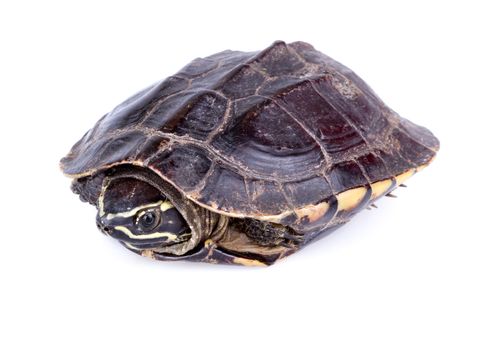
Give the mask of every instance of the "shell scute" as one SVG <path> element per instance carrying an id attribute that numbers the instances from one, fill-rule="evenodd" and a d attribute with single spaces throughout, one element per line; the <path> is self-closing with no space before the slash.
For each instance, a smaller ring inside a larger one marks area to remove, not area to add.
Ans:
<path id="1" fill-rule="evenodd" d="M 325 79 L 319 79 L 314 82 L 313 85 L 320 95 L 342 115 L 351 123 L 356 127 L 357 131 L 366 137 L 371 134 L 370 141 L 373 141 L 375 135 L 382 133 L 388 127 L 389 123 L 386 111 L 382 109 L 381 105 L 374 103 L 367 96 L 362 93 L 356 94 L 352 100 L 346 95 L 347 91 L 340 91 L 336 89 L 336 85 L 332 83 L 332 77 Z"/>
<path id="2" fill-rule="evenodd" d="M 223 154 L 234 156 L 246 168 L 262 174 L 277 176 L 286 176 L 305 173 L 312 169 L 319 168 L 323 162 L 324 157 L 318 145 L 313 138 L 309 136 L 303 128 L 287 114 L 283 112 L 280 107 L 272 103 L 268 103 L 259 109 L 249 111 L 246 115 L 238 116 L 239 122 L 233 124 L 223 132 L 218 134 L 211 144 Z"/>
<path id="3" fill-rule="evenodd" d="M 261 70 L 272 76 L 290 75 L 295 74 L 306 66 L 290 49 L 286 43 L 280 41 L 275 43 L 265 50 L 261 52 L 255 60 L 255 65 Z"/>
<path id="4" fill-rule="evenodd" d="M 259 86 L 258 93 L 260 95 L 268 97 L 276 96 L 286 91 L 289 91 L 297 85 L 301 83 L 301 77 L 285 76 L 278 77 L 274 77 L 270 79 L 267 79 L 264 83 Z"/>
<path id="5" fill-rule="evenodd" d="M 158 173 L 166 177 L 177 186 L 187 191 L 192 190 L 199 185 L 209 170 L 212 163 L 211 159 L 207 155 L 204 149 L 191 145 L 177 145 L 158 154 L 148 165 Z"/>
<path id="6" fill-rule="evenodd" d="M 259 216 L 276 215 L 291 210 L 292 206 L 287 200 L 280 185 L 273 181 L 250 179 L 247 182 L 247 186 L 251 201 L 252 204 L 255 210 L 254 214 Z"/>
<path id="7" fill-rule="evenodd" d="M 215 203 L 215 208 L 233 214 L 249 212 L 250 210 L 250 202 L 243 177 L 236 172 L 225 168 L 221 164 L 217 164 L 206 180 L 205 185 L 198 195 L 200 202 L 207 203 Z"/>
<path id="8" fill-rule="evenodd" d="M 147 115 L 149 110 L 155 106 L 160 101 L 161 96 L 174 94 L 185 89 L 188 84 L 186 80 L 175 77 L 170 77 L 160 82 L 141 91 L 119 105 L 104 117 L 99 125 L 98 130 L 102 135 L 120 129 L 133 127 L 142 122 Z"/>
<path id="9" fill-rule="evenodd" d="M 192 103 L 188 105 L 189 109 L 172 130 L 166 130 L 180 136 L 188 135 L 196 139 L 205 140 L 208 136 L 222 121 L 225 115 L 227 107 L 227 100 L 218 94 L 212 93 L 209 92 L 198 96 L 198 98 Z"/>
<path id="10" fill-rule="evenodd" d="M 187 101 L 197 99 L 199 94 L 195 91 L 184 90 L 174 94 L 162 97 L 152 106 L 148 109 L 140 124 L 140 127 L 163 131 L 164 132 L 168 132 L 172 131 L 185 115 L 189 109 Z"/>
<path id="11" fill-rule="evenodd" d="M 261 73 L 257 70 L 253 69 L 251 65 L 244 65 L 228 80 L 225 83 L 221 88 L 222 93 L 229 97 L 234 99 L 238 99 L 250 96 L 255 94 L 260 85 L 265 81 L 266 77 Z"/>
<path id="12" fill-rule="evenodd" d="M 364 142 L 362 137 L 345 118 L 316 91 L 310 81 L 306 81 L 296 88 L 280 97 L 278 101 L 288 114 L 305 126 L 322 144 L 327 152 L 331 154 L 345 151 Z"/>

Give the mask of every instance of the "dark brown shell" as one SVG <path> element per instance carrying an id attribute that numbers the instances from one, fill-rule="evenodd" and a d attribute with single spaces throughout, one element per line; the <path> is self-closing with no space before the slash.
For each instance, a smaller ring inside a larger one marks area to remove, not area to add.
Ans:
<path id="1" fill-rule="evenodd" d="M 428 163 L 434 156 L 439 144 L 437 139 L 426 129 L 403 119 L 385 105 L 365 83 L 352 71 L 303 42 L 290 43 L 277 42 L 261 52 L 226 51 L 201 59 L 196 59 L 178 73 L 135 95 L 104 116 L 73 148 L 61 163 L 65 173 L 74 177 L 83 177 L 118 164 L 129 163 L 150 168 L 174 185 L 189 198 L 200 204 L 227 215 L 258 217 L 283 213 L 328 199 L 343 191 L 393 177 L 406 171 Z"/>

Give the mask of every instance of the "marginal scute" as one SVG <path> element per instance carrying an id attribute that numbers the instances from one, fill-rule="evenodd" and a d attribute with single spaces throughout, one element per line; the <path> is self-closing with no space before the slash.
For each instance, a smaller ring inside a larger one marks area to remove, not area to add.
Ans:
<path id="1" fill-rule="evenodd" d="M 415 166 L 414 164 L 408 161 L 400 154 L 398 150 L 394 148 L 391 148 L 387 150 L 377 150 L 376 153 L 384 162 L 387 166 L 392 175 L 398 174 L 403 172 Z"/>
<path id="2" fill-rule="evenodd" d="M 426 163 L 435 156 L 435 152 L 422 144 L 404 131 L 398 129 L 394 129 L 392 135 L 396 140 L 399 150 L 399 152 L 402 156 L 404 158 L 417 166 L 419 166 Z"/>
<path id="3" fill-rule="evenodd" d="M 373 153 L 369 153 L 369 154 L 359 157 L 356 160 L 366 172 L 370 181 L 375 182 L 388 177 L 391 176 L 390 172 L 387 168 L 383 160 L 379 157 Z"/>
<path id="4" fill-rule="evenodd" d="M 346 191 L 348 189 L 361 186 L 368 184 L 368 181 L 365 177 L 361 169 L 355 161 L 346 161 L 348 162 L 339 163 L 335 165 L 328 171 L 327 175 L 331 183 L 331 187 L 335 193 Z"/>
<path id="5" fill-rule="evenodd" d="M 416 140 L 420 143 L 433 151 L 437 151 L 439 147 L 439 142 L 430 131 L 426 128 L 415 124 L 406 119 L 401 118 L 399 127 L 406 133 L 414 140 Z"/>
<path id="6" fill-rule="evenodd" d="M 75 179 L 74 180 L 71 185 L 71 189 L 75 194 L 79 195 L 79 197 L 83 202 L 87 202 L 91 204 L 96 206 L 99 197 L 101 192 L 103 183 L 105 179 L 105 176 L 103 172 L 100 172 L 94 175 Z"/>

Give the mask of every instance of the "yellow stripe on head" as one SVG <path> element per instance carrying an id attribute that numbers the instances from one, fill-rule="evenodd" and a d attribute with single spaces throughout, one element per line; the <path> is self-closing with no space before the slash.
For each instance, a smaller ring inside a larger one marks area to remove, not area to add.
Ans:
<path id="1" fill-rule="evenodd" d="M 108 184 L 105 184 L 102 188 L 101 193 L 98 199 L 98 202 L 99 216 L 102 217 L 105 215 L 104 208 L 104 195 L 106 190 L 108 186 Z"/>
<path id="2" fill-rule="evenodd" d="M 168 210 L 169 209 L 174 208 L 174 207 L 171 202 L 167 201 L 163 201 L 160 206 L 160 210 L 164 212 Z"/>
<path id="3" fill-rule="evenodd" d="M 162 238 L 166 237 L 170 240 L 176 240 L 178 236 L 175 234 L 168 232 L 155 232 L 148 234 L 135 235 L 127 228 L 123 226 L 115 226 L 115 229 L 120 231 L 124 233 L 127 236 L 132 239 L 140 240 L 144 240 L 158 238 Z"/>
<path id="4" fill-rule="evenodd" d="M 138 212 L 144 209 L 160 206 L 161 211 L 166 211 L 161 208 L 165 208 L 169 209 L 173 207 L 173 206 L 170 202 L 166 201 L 160 201 L 153 203 L 144 205 L 136 207 L 126 212 L 114 213 L 107 214 L 107 215 L 106 219 L 111 220 L 117 217 L 121 217 L 126 218 L 135 216 Z"/>

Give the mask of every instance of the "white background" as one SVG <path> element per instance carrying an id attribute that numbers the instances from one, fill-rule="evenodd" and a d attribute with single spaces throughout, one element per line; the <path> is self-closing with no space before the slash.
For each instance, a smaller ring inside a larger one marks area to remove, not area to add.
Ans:
<path id="1" fill-rule="evenodd" d="M 409 3 L 396 1 L 297 1 L 195 2 L 183 1 L 92 2 L 48 1 L 3 1 L 0 6 L 1 219 L 0 349 L 152 349 L 156 348 L 221 349 L 496 349 L 495 128 L 496 39 L 495 10 L 490 7 L 491 1 L 417 1 Z M 160 263 L 136 256 L 98 232 L 94 224 L 95 209 L 80 202 L 69 190 L 69 180 L 60 173 L 57 162 L 97 119 L 134 92 L 173 73 L 195 57 L 208 55 L 224 49 L 260 50 L 275 40 L 303 40 L 358 72 L 397 113 L 431 129 L 441 140 L 441 151 L 432 165 L 396 192 L 398 199 L 383 198 L 378 209 L 363 212 L 334 234 L 270 268 L 241 268 L 192 263 Z"/>

